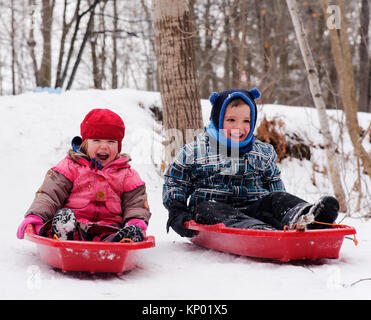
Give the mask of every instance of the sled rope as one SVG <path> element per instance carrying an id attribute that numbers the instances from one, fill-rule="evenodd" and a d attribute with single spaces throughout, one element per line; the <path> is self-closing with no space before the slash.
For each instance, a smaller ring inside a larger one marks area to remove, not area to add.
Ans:
<path id="1" fill-rule="evenodd" d="M 336 227 L 345 228 L 350 226 L 348 226 L 343 224 L 329 223 L 322 222 L 316 221 L 315 220 L 311 223 L 314 223 L 331 226 Z M 286 233 L 287 230 L 293 231 L 294 230 L 296 230 L 297 224 L 294 225 L 294 226 L 290 228 L 288 225 L 285 225 L 283 229 Z M 353 236 L 353 240 L 352 240 L 356 246 L 357 246 L 359 242 L 357 239 L 355 233 Z M 296 231 L 304 231 L 303 229 L 299 229 Z"/>
<path id="2" fill-rule="evenodd" d="M 337 227 L 341 227 L 345 228 L 350 226 L 348 226 L 343 224 L 327 223 L 315 221 L 312 221 L 315 223 L 324 225 L 328 225 Z M 357 239 L 355 233 L 353 236 L 353 240 L 352 240 L 356 246 L 358 245 L 359 241 Z"/>
<path id="3" fill-rule="evenodd" d="M 58 236 L 55 234 L 54 233 L 53 239 L 59 241 L 60 240 Z"/>

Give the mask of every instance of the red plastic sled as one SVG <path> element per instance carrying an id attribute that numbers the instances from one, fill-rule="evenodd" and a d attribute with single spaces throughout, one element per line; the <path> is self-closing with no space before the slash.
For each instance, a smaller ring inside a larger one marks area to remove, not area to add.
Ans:
<path id="1" fill-rule="evenodd" d="M 287 231 L 267 231 L 231 228 L 226 227 L 223 223 L 212 225 L 201 225 L 192 220 L 184 224 L 187 228 L 196 231 L 196 235 L 190 240 L 194 243 L 200 246 L 219 251 L 251 257 L 271 259 L 286 262 L 292 260 L 314 260 L 322 258 L 338 258 L 340 249 L 345 235 L 351 235 L 356 233 L 356 230 L 352 227 L 341 225 L 337 225 L 327 229 L 300 231 L 291 230 Z"/>
<path id="2" fill-rule="evenodd" d="M 63 272 L 70 271 L 87 271 L 91 273 L 102 272 L 110 272 L 119 274 L 132 269 L 136 266 L 138 255 L 138 250 L 153 247 L 155 246 L 155 240 L 153 236 L 148 236 L 143 242 L 129 243 L 116 243 L 85 241 L 68 241 L 56 240 L 49 238 L 36 235 L 32 226 L 28 225 L 26 230 L 25 237 L 28 240 L 36 243 L 41 260 L 45 263 L 53 267 L 61 269 Z"/>

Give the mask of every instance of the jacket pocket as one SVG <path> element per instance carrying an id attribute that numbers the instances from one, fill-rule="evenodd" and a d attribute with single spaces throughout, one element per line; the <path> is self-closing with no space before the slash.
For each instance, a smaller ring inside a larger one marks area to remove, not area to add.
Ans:
<path id="1" fill-rule="evenodd" d="M 72 209 L 81 209 L 86 207 L 89 203 L 90 202 L 89 199 L 82 197 L 70 197 L 67 202 L 65 206 Z"/>
<path id="2" fill-rule="evenodd" d="M 107 210 L 108 208 L 109 212 L 114 214 L 119 215 L 122 213 L 121 202 L 122 201 L 109 200 L 105 203 Z"/>

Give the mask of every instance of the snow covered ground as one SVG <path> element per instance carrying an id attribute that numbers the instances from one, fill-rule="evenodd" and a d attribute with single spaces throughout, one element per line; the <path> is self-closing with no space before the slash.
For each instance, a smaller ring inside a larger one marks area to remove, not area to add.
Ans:
<path id="1" fill-rule="evenodd" d="M 159 93 L 130 90 L 113 90 L 109 91 L 88 90 L 84 91 L 72 91 L 60 94 L 36 93 L 0 97 L 1 118 L 0 123 L 2 154 L 0 162 L 1 225 L 0 240 L 0 299 L 220 299 L 371 299 L 371 222 L 358 218 L 370 212 L 371 199 L 363 199 L 360 212 L 354 214 L 352 218 L 346 218 L 341 222 L 356 227 L 359 245 L 355 246 L 351 239 L 345 239 L 338 259 L 312 262 L 298 262 L 282 263 L 255 259 L 207 250 L 194 245 L 187 239 L 183 239 L 172 231 L 167 234 L 165 230 L 167 215 L 161 201 L 162 179 L 153 163 L 159 160 L 161 148 L 159 136 L 160 129 L 151 116 L 148 107 L 152 104 L 160 105 Z M 120 276 L 109 274 L 90 274 L 75 272 L 64 274 L 40 262 L 35 244 L 16 238 L 16 230 L 42 181 L 47 170 L 65 156 L 72 138 L 79 133 L 79 125 L 86 113 L 93 108 L 108 107 L 122 115 L 126 126 L 126 135 L 123 149 L 133 157 L 132 165 L 146 182 L 152 216 L 148 232 L 156 237 L 156 247 L 143 251 L 137 268 Z M 285 159 L 280 165 L 287 190 L 309 201 L 314 201 L 323 193 L 331 193 L 331 187 L 326 177 L 319 173 L 313 176 L 311 162 Z M 266 114 L 268 118 L 279 115 L 292 130 L 301 130 L 315 145 L 320 143 L 316 110 L 307 108 L 291 108 L 275 105 L 259 106 L 259 112 Z M 348 192 L 351 196 L 350 205 L 354 207 L 356 202 L 352 189 L 356 176 L 355 165 L 348 161 L 342 167 Z M 343 138 L 342 152 L 349 153 L 349 140 L 346 132 L 337 132 L 337 126 L 332 125 L 337 141 Z M 322 149 L 314 149 L 313 160 L 321 170 L 326 162 Z M 366 128 L 371 120 L 371 114 L 359 114 L 361 127 Z M 202 101 L 205 122 L 210 109 L 208 101 Z M 363 177 L 363 188 L 371 189 L 371 182 Z M 332 120 L 336 121 L 342 114 L 331 111 Z M 367 150 L 371 149 L 369 142 L 364 142 Z M 317 187 L 310 182 L 315 179 Z"/>

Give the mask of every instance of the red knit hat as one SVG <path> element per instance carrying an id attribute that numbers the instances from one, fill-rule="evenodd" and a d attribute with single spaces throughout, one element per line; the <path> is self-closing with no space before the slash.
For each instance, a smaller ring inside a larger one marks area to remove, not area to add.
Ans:
<path id="1" fill-rule="evenodd" d="M 106 139 L 118 141 L 118 152 L 121 153 L 121 146 L 125 133 L 125 126 L 123 121 L 120 116 L 113 112 L 107 109 L 93 109 L 86 115 L 83 121 L 80 126 L 82 141 L 89 139 Z"/>

